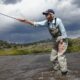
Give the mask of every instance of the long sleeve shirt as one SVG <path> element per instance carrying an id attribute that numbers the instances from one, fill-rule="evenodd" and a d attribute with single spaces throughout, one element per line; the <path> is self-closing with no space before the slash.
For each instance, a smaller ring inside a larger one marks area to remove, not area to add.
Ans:
<path id="1" fill-rule="evenodd" d="M 61 34 L 62 39 L 63 38 L 67 38 L 67 34 L 64 26 L 61 19 L 60 18 L 56 18 L 56 26 L 53 24 L 55 24 L 55 20 L 54 18 L 51 22 L 50 21 L 48 26 L 48 21 L 46 20 L 38 22 L 34 22 L 34 26 L 38 26 L 47 27 L 49 29 L 53 29 L 57 27 L 58 25 L 59 29 L 59 30 Z"/>

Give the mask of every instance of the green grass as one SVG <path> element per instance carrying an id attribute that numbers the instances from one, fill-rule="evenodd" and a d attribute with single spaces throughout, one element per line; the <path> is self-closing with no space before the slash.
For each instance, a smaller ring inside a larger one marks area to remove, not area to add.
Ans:
<path id="1" fill-rule="evenodd" d="M 51 49 L 51 45 L 44 44 L 46 45 L 42 44 L 38 45 L 37 43 L 37 45 L 33 44 L 35 45 L 31 45 L 27 47 L 22 48 L 24 47 L 20 48 L 16 48 L 6 49 L 0 49 L 0 55 L 20 55 L 33 54 L 42 53 L 46 53 L 50 52 L 52 48 Z"/>
<path id="2" fill-rule="evenodd" d="M 13 48 L 5 49 L 0 49 L 0 55 L 21 55 L 32 54 L 45 53 L 51 52 L 52 47 L 52 43 L 40 43 L 36 44 L 33 44 L 25 47 L 19 48 L 21 47 L 17 48 Z M 69 42 L 69 47 L 68 45 L 67 53 L 69 53 L 80 52 L 80 38 L 79 40 L 77 39 L 73 40 L 75 39 L 70 39 Z"/>

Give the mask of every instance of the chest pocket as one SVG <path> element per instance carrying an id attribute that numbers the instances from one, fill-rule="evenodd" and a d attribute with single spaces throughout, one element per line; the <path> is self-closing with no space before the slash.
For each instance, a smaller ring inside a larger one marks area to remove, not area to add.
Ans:
<path id="1" fill-rule="evenodd" d="M 55 20 L 54 26 L 56 27 L 53 28 L 49 28 L 49 31 L 51 35 L 55 38 L 59 36 L 61 36 L 61 32 L 60 31 L 59 26 L 56 26 L 56 17 Z"/>

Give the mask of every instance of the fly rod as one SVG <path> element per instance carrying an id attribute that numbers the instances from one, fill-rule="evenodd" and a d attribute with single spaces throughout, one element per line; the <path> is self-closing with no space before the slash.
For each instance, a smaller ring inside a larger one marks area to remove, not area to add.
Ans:
<path id="1" fill-rule="evenodd" d="M 6 17 L 14 19 L 21 22 L 25 22 L 25 19 L 19 19 L 8 15 L 1 13 L 0 14 L 1 15 L 6 16 Z"/>
<path id="2" fill-rule="evenodd" d="M 1 15 L 14 19 L 19 20 L 16 18 L 11 16 L 1 13 L 0 14 Z"/>

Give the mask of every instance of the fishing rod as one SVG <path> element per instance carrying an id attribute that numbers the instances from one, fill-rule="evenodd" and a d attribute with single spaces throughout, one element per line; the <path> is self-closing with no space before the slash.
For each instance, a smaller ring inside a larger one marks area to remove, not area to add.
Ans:
<path id="1" fill-rule="evenodd" d="M 21 22 L 25 22 L 25 19 L 19 19 L 8 15 L 1 13 L 0 12 L 1 15 L 14 19 Z"/>
<path id="2" fill-rule="evenodd" d="M 8 15 L 1 13 L 0 14 L 1 15 L 14 19 L 21 22 L 25 22 L 25 19 L 19 19 Z"/>
<path id="3" fill-rule="evenodd" d="M 16 18 L 11 16 L 1 13 L 0 14 L 1 15 L 14 19 L 19 20 Z"/>

